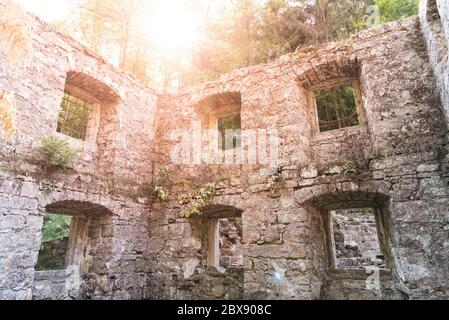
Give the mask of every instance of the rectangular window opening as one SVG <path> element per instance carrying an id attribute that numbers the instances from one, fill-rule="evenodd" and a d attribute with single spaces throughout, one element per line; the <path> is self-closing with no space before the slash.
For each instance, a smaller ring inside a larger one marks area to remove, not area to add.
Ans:
<path id="1" fill-rule="evenodd" d="M 364 208 L 360 209 L 349 209 L 330 211 L 331 223 L 331 233 L 335 264 L 336 269 L 366 269 L 370 267 L 385 268 L 385 257 L 382 252 L 378 234 L 378 228 L 374 208 Z"/>
<path id="2" fill-rule="evenodd" d="M 219 266 L 226 269 L 229 268 L 237 268 L 243 266 L 242 235 L 242 220 L 243 219 L 239 218 L 223 219 L 219 220 L 218 224 L 219 230 Z"/>
<path id="3" fill-rule="evenodd" d="M 231 218 L 213 219 L 209 221 L 208 240 L 208 250 L 207 255 L 208 265 L 219 269 L 238 268 L 243 267 L 242 220 L 240 216 Z"/>
<path id="4" fill-rule="evenodd" d="M 349 127 L 358 126 L 360 123 L 354 89 L 352 85 L 345 85 L 335 88 L 322 90 L 315 92 L 316 105 L 319 128 L 320 132 L 325 132 Z"/>
<path id="5" fill-rule="evenodd" d="M 232 115 L 222 117 L 218 119 L 218 132 L 220 136 L 218 140 L 219 142 L 219 148 L 224 151 L 241 147 L 241 113 Z"/>
<path id="6" fill-rule="evenodd" d="M 36 267 L 36 271 L 49 271 L 62 270 L 66 268 L 66 256 L 67 254 L 72 217 L 59 214 L 46 214 L 44 221 L 42 232 L 42 239 L 41 246 L 38 257 L 38 261 Z"/>
<path id="7" fill-rule="evenodd" d="M 58 122 L 57 128 L 57 132 L 61 133 L 79 140 L 86 140 L 86 135 L 90 113 L 92 109 L 89 103 L 81 99 L 75 97 L 66 92 L 65 92 L 62 100 Z"/>

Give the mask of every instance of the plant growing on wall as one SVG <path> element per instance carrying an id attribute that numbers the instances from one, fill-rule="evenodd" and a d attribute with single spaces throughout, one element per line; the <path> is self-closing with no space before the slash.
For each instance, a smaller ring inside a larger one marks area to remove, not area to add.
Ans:
<path id="1" fill-rule="evenodd" d="M 187 205 L 187 208 L 184 209 L 182 213 L 185 218 L 190 218 L 196 215 L 201 215 L 201 209 L 209 203 L 211 199 L 215 196 L 216 192 L 216 183 L 207 183 L 194 194 L 192 195 L 185 196 L 179 199 L 181 205 Z"/>
<path id="2" fill-rule="evenodd" d="M 47 214 L 44 219 L 43 232 L 43 237 L 42 241 L 51 241 L 51 240 L 64 238 L 69 236 L 70 232 L 70 226 L 72 218 L 73 217 L 60 214 Z"/>
<path id="3" fill-rule="evenodd" d="M 330 165 L 323 170 L 322 175 L 326 176 L 335 175 L 351 175 L 359 173 L 359 172 L 357 164 L 352 161 L 348 160 L 344 160 L 346 161 L 341 161 L 337 163 Z"/>
<path id="4" fill-rule="evenodd" d="M 52 136 L 50 136 L 41 140 L 41 144 L 37 149 L 38 156 L 45 167 L 69 168 L 73 163 L 77 157 L 79 153 L 79 151 L 72 148 L 68 142 L 69 141 Z"/>
<path id="5" fill-rule="evenodd" d="M 160 200 L 164 202 L 168 201 L 169 197 L 169 192 L 166 188 L 162 187 L 155 187 L 155 192 L 157 196 Z"/>
<path id="6" fill-rule="evenodd" d="M 153 178 L 154 192 L 157 198 L 164 202 L 168 200 L 170 194 L 168 190 L 169 178 L 168 169 L 166 166 L 162 166 L 160 167 L 159 167 L 156 173 Z"/>

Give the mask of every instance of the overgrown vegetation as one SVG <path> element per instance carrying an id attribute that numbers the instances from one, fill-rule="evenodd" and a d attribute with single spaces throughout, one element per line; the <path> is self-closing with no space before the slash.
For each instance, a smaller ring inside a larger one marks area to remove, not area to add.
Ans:
<path id="1" fill-rule="evenodd" d="M 44 219 L 43 231 L 43 237 L 42 241 L 45 242 L 57 239 L 60 239 L 68 237 L 70 232 L 70 226 L 72 218 L 73 217 L 69 216 L 58 214 L 47 214 Z"/>
<path id="2" fill-rule="evenodd" d="M 169 198 L 169 194 L 170 195 L 168 190 L 163 187 L 156 187 L 155 190 L 156 193 L 158 198 L 162 201 L 166 202 Z"/>
<path id="3" fill-rule="evenodd" d="M 379 7 L 381 15 L 381 22 L 385 23 L 412 16 L 418 14 L 419 8 L 419 0 L 376 0 L 375 4 Z"/>
<path id="4" fill-rule="evenodd" d="M 216 183 L 207 183 L 196 192 L 193 194 L 185 194 L 181 195 L 178 199 L 180 204 L 187 207 L 181 212 L 185 218 L 190 218 L 197 215 L 201 215 L 201 209 L 209 204 L 211 199 L 215 196 L 216 192 Z"/>
<path id="5" fill-rule="evenodd" d="M 190 192 L 179 194 L 177 199 L 180 205 L 183 207 L 182 214 L 185 218 L 190 218 L 197 215 L 200 215 L 202 207 L 206 206 L 215 195 L 216 193 L 216 183 L 207 183 L 196 190 L 195 189 L 190 181 L 184 180 L 176 181 L 172 183 L 170 180 L 168 168 L 165 166 L 160 166 L 153 177 L 153 196 L 163 202 L 167 202 L 170 197 L 170 188 L 177 185 L 189 185 Z"/>
<path id="6" fill-rule="evenodd" d="M 357 163 L 353 161 L 349 160 L 344 160 L 337 162 L 328 164 L 320 168 L 319 172 L 318 173 L 322 176 L 345 175 L 353 175 L 358 174 L 360 173 L 360 169 Z"/>
<path id="7" fill-rule="evenodd" d="M 42 139 L 40 146 L 36 150 L 40 161 L 42 162 L 45 167 L 69 168 L 77 158 L 79 151 L 72 148 L 69 143 L 65 140 L 54 136 L 52 136 Z"/>
<path id="8" fill-rule="evenodd" d="M 168 54 L 159 50 L 156 42 L 143 31 L 148 25 L 138 25 L 143 21 L 157 20 L 159 0 L 141 0 L 137 1 L 119 0 L 83 0 L 79 2 L 78 10 L 73 10 L 71 18 L 57 23 L 58 28 L 73 35 L 96 51 L 101 53 L 146 83 L 165 89 L 175 83 L 180 86 L 212 79 L 233 69 L 265 62 L 284 54 L 293 52 L 299 48 L 315 44 L 348 38 L 355 32 L 381 22 L 387 22 L 417 14 L 419 0 L 269 0 L 264 1 L 250 0 L 217 1 L 201 0 L 183 0 L 173 1 L 166 14 L 168 21 L 182 8 L 194 13 L 197 25 L 196 40 L 187 47 Z M 177 39 L 165 39 L 175 48 Z M 371 8 L 377 4 L 378 10 Z"/>
<path id="9" fill-rule="evenodd" d="M 42 244 L 39 253 L 38 260 L 36 266 L 36 270 L 59 270 L 65 268 L 65 259 L 68 247 L 68 238 L 70 234 L 70 226 L 72 217 L 59 214 L 47 214 L 44 219 L 44 223 L 42 231 Z"/>
<path id="10" fill-rule="evenodd" d="M 157 198 L 164 202 L 168 200 L 170 195 L 169 190 L 168 192 L 169 178 L 168 168 L 166 166 L 162 166 L 160 167 L 159 167 L 156 173 L 153 178 L 154 192 Z"/>

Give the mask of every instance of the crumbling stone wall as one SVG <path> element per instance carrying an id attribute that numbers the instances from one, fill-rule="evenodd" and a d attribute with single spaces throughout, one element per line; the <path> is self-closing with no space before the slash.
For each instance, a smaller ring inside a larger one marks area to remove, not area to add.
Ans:
<path id="1" fill-rule="evenodd" d="M 444 0 L 424 0 L 420 2 L 420 15 L 421 29 L 427 45 L 430 59 L 440 92 L 441 99 L 445 110 L 446 118 L 449 119 L 449 34 L 449 3 Z"/>
<path id="2" fill-rule="evenodd" d="M 214 205 L 230 206 L 243 211 L 244 273 L 244 297 L 268 299 L 366 298 L 387 299 L 447 297 L 448 284 L 442 275 L 446 269 L 439 257 L 446 255 L 444 229 L 447 223 L 447 195 L 445 163 L 446 128 L 432 70 L 417 19 L 410 19 L 361 32 L 349 42 L 304 49 L 273 63 L 239 70 L 222 77 L 219 81 L 192 88 L 180 95 L 161 97 L 157 121 L 158 148 L 155 164 L 169 166 L 173 186 L 169 202 L 152 204 L 150 242 L 156 244 L 158 249 L 147 253 L 159 260 L 150 269 L 151 284 L 159 287 L 155 298 L 200 298 L 193 278 L 209 279 L 204 256 L 197 253 L 202 251 L 201 233 L 197 232 L 192 221 L 182 217 L 183 206 L 176 200 L 180 183 L 200 186 L 206 182 L 217 182 L 217 194 L 212 201 Z M 179 140 L 169 136 L 176 129 L 184 129 L 192 134 L 192 122 L 199 118 L 194 105 L 208 97 L 237 91 L 241 96 L 242 129 L 277 128 L 280 136 L 279 164 L 282 168 L 282 184 L 277 192 L 272 192 L 267 174 L 270 164 L 210 165 L 171 163 L 170 153 Z M 334 270 L 326 238 L 329 231 L 323 223 L 323 215 L 328 211 L 322 205 L 344 205 L 382 208 L 388 268 L 379 275 L 380 285 L 373 290 L 367 289 L 366 282 L 369 276 L 364 270 Z M 319 134 L 313 129 L 307 91 L 315 85 L 342 76 L 356 77 L 360 84 L 366 120 L 360 126 Z M 192 284 L 193 289 L 188 290 L 172 281 L 173 274 Z M 418 212 L 436 212 L 420 219 Z M 179 237 L 182 247 L 172 241 Z"/>
<path id="3" fill-rule="evenodd" d="M 19 67 L 11 64 L 3 46 L 0 52 L 0 94 L 15 98 L 16 131 L 12 138 L 0 140 L 0 299 L 58 298 L 69 299 L 230 299 L 234 298 L 267 299 L 390 299 L 449 298 L 448 241 L 448 187 L 447 124 L 444 120 L 445 99 L 440 99 L 438 89 L 444 88 L 432 68 L 434 50 L 427 51 L 426 40 L 419 31 L 425 25 L 414 18 L 363 31 L 344 43 L 334 43 L 303 49 L 267 64 L 237 70 L 213 82 L 190 88 L 179 94 L 160 96 L 109 65 L 94 53 L 55 31 L 38 19 L 28 17 L 22 28 L 30 28 L 33 64 Z M 197 104 L 216 96 L 241 97 L 230 102 L 241 103 L 242 130 L 267 129 L 278 135 L 279 146 L 277 162 L 261 161 L 230 165 L 194 163 L 194 150 L 184 151 L 182 164 L 173 161 L 171 156 L 179 140 L 172 133 L 181 128 L 193 135 L 192 121 L 204 119 Z M 72 145 L 83 151 L 73 169 L 44 175 L 33 156 L 33 149 L 41 139 L 55 133 L 60 103 L 66 80 L 85 80 L 100 91 L 103 101 L 96 141 L 83 142 L 67 138 Z M 379 211 L 381 245 L 387 267 L 378 274 L 379 285 L 367 286 L 368 274 L 363 270 L 337 270 L 329 246 L 328 214 L 330 210 L 358 208 L 373 207 Z M 360 126 L 320 134 L 314 126 L 310 95 L 316 86 L 340 78 L 351 78 L 359 83 L 364 114 Z M 41 240 L 44 213 L 61 211 L 85 219 L 86 224 L 79 230 L 83 235 L 72 248 L 71 257 L 80 258 L 79 269 L 69 269 L 49 280 L 49 274 L 36 274 L 35 267 Z M 208 265 L 207 220 L 236 213 L 242 216 L 243 250 L 243 268 L 229 268 L 224 272 Z M 195 194 L 201 186 L 210 182 L 216 183 L 216 193 L 199 215 L 187 219 L 182 213 L 186 206 L 180 197 L 186 193 Z M 169 173 L 169 199 L 154 198 L 152 182 L 154 169 L 167 165 Z M 271 172 L 275 164 L 278 177 L 274 180 Z"/>
<path id="4" fill-rule="evenodd" d="M 30 56 L 32 63 L 25 65 L 11 63 L 9 55 L 10 46 L 0 42 L 0 94 L 12 96 L 15 103 L 14 116 L 16 129 L 11 137 L 0 136 L 0 299 L 7 299 L 60 298 L 115 299 L 144 298 L 146 278 L 145 270 L 147 230 L 145 196 L 140 189 L 143 184 L 151 182 L 152 166 L 149 156 L 154 145 L 154 122 L 158 96 L 153 90 L 146 88 L 127 74 L 114 68 L 97 55 L 73 40 L 59 33 L 35 17 L 24 13 L 21 27 L 14 31 L 20 34 L 24 33 L 31 44 Z M 70 288 L 70 295 L 42 289 L 42 273 L 36 277 L 37 284 L 33 285 L 36 273 L 35 267 L 41 242 L 43 218 L 53 205 L 65 202 L 72 210 L 73 215 L 81 214 L 89 219 L 90 223 L 84 245 L 85 252 L 83 266 L 78 266 L 77 276 L 80 280 Z M 96 141 L 81 141 L 55 133 L 61 101 L 66 82 L 73 75 L 77 75 L 81 86 L 91 86 L 103 101 L 109 101 L 101 106 L 100 123 Z M 69 141 L 71 146 L 82 151 L 72 169 L 43 172 L 41 163 L 36 160 L 35 147 L 39 145 L 41 139 L 54 134 Z M 0 15 L 9 12 L 5 2 L 0 2 Z"/>
<path id="5" fill-rule="evenodd" d="M 75 268 L 70 267 L 62 270 L 37 271 L 34 276 L 32 292 L 32 300 L 67 300 L 79 298 L 79 286 L 80 278 L 79 270 Z"/>

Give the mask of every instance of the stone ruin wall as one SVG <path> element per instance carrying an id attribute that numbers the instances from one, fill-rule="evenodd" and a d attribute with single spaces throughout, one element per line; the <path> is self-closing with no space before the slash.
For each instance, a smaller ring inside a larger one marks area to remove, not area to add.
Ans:
<path id="1" fill-rule="evenodd" d="M 449 3 L 445 0 L 420 0 L 420 15 L 421 29 L 427 45 L 429 54 L 430 61 L 434 70 L 436 76 L 442 102 L 445 110 L 446 118 L 449 122 Z M 437 10 L 439 17 L 435 16 Z"/>
<path id="2" fill-rule="evenodd" d="M 361 32 L 348 42 L 303 49 L 269 64 L 237 70 L 214 82 L 191 88 L 179 95 L 158 95 L 107 64 L 101 58 L 37 20 L 31 19 L 34 63 L 22 70 L 11 66 L 4 51 L 0 55 L 0 90 L 15 94 L 17 109 L 17 133 L 12 142 L 1 142 L 0 211 L 0 299 L 31 299 L 34 289 L 35 298 L 56 297 L 94 299 L 182 299 L 227 298 L 292 299 L 449 298 L 448 244 L 447 129 L 432 69 L 418 19 L 410 19 Z M 227 92 L 240 92 L 242 129 L 277 128 L 281 141 L 279 156 L 284 182 L 277 192 L 271 192 L 266 172 L 270 165 L 180 165 L 171 163 L 170 154 L 175 143 L 169 136 L 173 129 L 191 129 L 191 122 L 201 117 L 194 105 L 208 97 Z M 36 141 L 55 132 L 59 108 L 67 73 L 75 71 L 116 96 L 116 101 L 105 105 L 102 110 L 97 143 L 82 146 L 84 155 L 70 172 L 58 172 L 43 178 L 39 167 L 30 156 Z M 368 291 L 365 287 L 366 273 L 333 269 L 328 252 L 325 211 L 340 203 L 378 207 L 384 221 L 390 271 L 381 271 L 381 290 Z M 244 270 L 229 270 L 223 273 L 207 265 L 207 215 L 192 219 L 183 218 L 177 196 L 207 182 L 217 182 L 217 193 L 210 208 L 242 211 Z M 319 135 L 314 132 L 307 93 L 313 85 L 342 76 L 356 76 L 360 83 L 366 120 L 360 126 Z M 66 275 L 55 276 L 55 283 L 48 283 L 48 275 L 35 273 L 44 213 L 61 208 L 81 216 L 79 230 L 87 253 L 79 270 L 66 269 Z M 167 202 L 151 201 L 148 191 L 155 167 L 168 166 L 171 180 L 170 197 Z M 345 172 L 342 163 L 356 166 L 357 174 Z"/>
<path id="3" fill-rule="evenodd" d="M 154 126 L 157 97 L 154 91 L 144 87 L 127 74 L 116 70 L 102 59 L 76 42 L 58 33 L 40 20 L 27 15 L 17 37 L 29 32 L 32 48 L 32 63 L 23 67 L 12 64 L 7 54 L 8 44 L 2 43 L 0 54 L 0 94 L 12 94 L 15 98 L 16 134 L 9 140 L 0 140 L 0 167 L 0 299 L 31 299 L 35 267 L 40 246 L 43 220 L 47 206 L 58 203 L 74 214 L 83 214 L 90 224 L 78 232 L 88 234 L 85 238 L 87 254 L 83 268 L 83 284 L 70 293 L 72 298 L 143 298 L 146 279 L 146 235 L 148 229 L 146 207 L 139 199 L 142 195 L 139 185 L 151 182 L 152 166 L 149 156 L 154 145 Z M 56 134 L 56 126 L 65 83 L 69 73 L 78 75 L 78 79 L 99 90 L 105 90 L 118 97 L 114 103 L 106 102 L 102 105 L 97 141 L 83 142 L 65 137 L 73 147 L 81 150 L 81 154 L 73 169 L 64 172 L 56 171 L 44 176 L 40 164 L 36 161 L 33 150 L 42 138 Z M 97 205 L 97 208 L 87 209 L 86 204 Z M 0 13 L 5 9 L 1 3 Z"/>
<path id="4" fill-rule="evenodd" d="M 200 241 L 201 236 L 187 219 L 180 218 L 181 207 L 175 198 L 192 184 L 200 185 L 210 181 L 218 181 L 218 192 L 213 204 L 235 207 L 243 211 L 244 273 L 244 298 L 277 298 L 300 299 L 335 298 L 341 299 L 446 297 L 448 291 L 446 257 L 448 208 L 447 192 L 446 128 L 424 42 L 420 35 L 418 20 L 411 19 L 362 32 L 346 43 L 301 50 L 274 63 L 235 71 L 216 82 L 193 88 L 184 94 L 162 97 L 157 119 L 159 155 L 166 157 L 155 160 L 155 167 L 168 164 L 174 182 L 173 199 L 165 204 L 157 203 L 152 206 L 150 239 L 157 261 L 152 268 L 153 286 L 162 288 L 158 297 L 183 298 L 216 297 L 201 285 L 209 280 L 204 256 L 201 252 Z M 278 128 L 281 140 L 280 163 L 285 165 L 283 173 L 285 183 L 278 194 L 270 194 L 267 176 L 259 173 L 264 166 L 251 165 L 227 166 L 170 165 L 169 153 L 174 144 L 167 133 L 176 128 L 192 129 L 191 121 L 201 119 L 194 105 L 208 97 L 227 92 L 240 92 L 242 99 L 242 129 L 263 128 Z M 334 270 L 329 265 L 320 212 L 322 204 L 341 202 L 383 207 L 390 246 L 390 272 L 381 272 L 382 288 L 373 292 L 365 289 L 366 273 Z M 306 94 L 307 88 L 313 83 L 352 73 L 355 68 L 361 86 L 367 124 L 314 137 Z M 329 169 L 348 161 L 356 164 L 359 174 L 329 174 Z M 274 277 L 276 271 L 284 275 L 281 282 Z M 191 275 L 191 265 L 198 266 Z"/>

